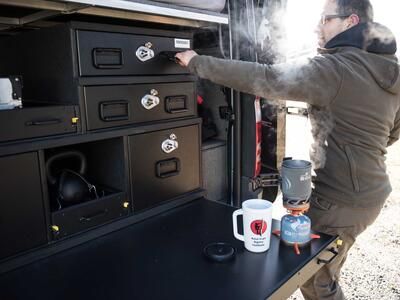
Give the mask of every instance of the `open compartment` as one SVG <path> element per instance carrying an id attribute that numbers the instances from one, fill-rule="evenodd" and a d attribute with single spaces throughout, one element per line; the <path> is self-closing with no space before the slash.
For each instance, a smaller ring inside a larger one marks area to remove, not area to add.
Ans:
<path id="1" fill-rule="evenodd" d="M 127 196 L 125 154 L 123 137 L 109 139 L 45 150 L 46 173 L 51 215 L 51 227 L 55 238 L 63 237 L 112 220 L 128 215 L 130 211 L 130 204 Z"/>

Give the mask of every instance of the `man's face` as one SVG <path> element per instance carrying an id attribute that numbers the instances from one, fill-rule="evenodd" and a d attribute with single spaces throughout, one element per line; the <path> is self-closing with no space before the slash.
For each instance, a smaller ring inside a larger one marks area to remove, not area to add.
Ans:
<path id="1" fill-rule="evenodd" d="M 326 43 L 330 41 L 334 37 L 340 33 L 348 29 L 348 23 L 345 18 L 327 18 L 324 25 L 321 21 L 317 27 L 316 32 L 318 35 L 318 45 L 321 47 L 325 47 Z M 337 15 L 338 13 L 337 5 L 336 0 L 326 0 L 321 16 L 328 16 Z"/>

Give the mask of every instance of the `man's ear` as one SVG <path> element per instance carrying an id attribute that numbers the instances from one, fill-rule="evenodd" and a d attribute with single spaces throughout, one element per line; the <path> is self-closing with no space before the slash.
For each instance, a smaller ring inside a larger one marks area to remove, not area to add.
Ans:
<path id="1" fill-rule="evenodd" d="M 348 19 L 349 20 L 347 25 L 347 29 L 348 28 L 352 27 L 360 23 L 360 19 L 358 15 L 354 14 L 351 14 Z"/>

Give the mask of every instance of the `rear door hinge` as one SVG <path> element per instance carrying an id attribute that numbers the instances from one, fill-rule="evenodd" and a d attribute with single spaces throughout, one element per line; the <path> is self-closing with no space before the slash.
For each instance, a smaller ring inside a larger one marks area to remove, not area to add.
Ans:
<path id="1" fill-rule="evenodd" d="M 253 190 L 254 191 L 260 188 L 273 187 L 279 186 L 280 182 L 280 177 L 279 173 L 269 173 L 265 174 L 261 174 L 258 176 L 251 179 L 250 182 L 251 186 Z"/>

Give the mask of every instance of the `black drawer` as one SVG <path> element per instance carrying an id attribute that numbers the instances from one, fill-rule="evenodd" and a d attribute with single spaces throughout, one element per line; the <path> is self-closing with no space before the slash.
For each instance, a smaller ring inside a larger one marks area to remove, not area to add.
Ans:
<path id="1" fill-rule="evenodd" d="M 80 119 L 79 121 L 78 106 L 46 106 L 44 107 L 35 107 L 0 111 L 0 141 L 9 141 L 21 139 L 48 136 L 61 134 L 74 133 L 78 132 Z"/>
<path id="2" fill-rule="evenodd" d="M 186 50 L 192 47 L 192 41 L 186 38 L 168 37 L 142 35 L 123 33 L 98 32 L 93 31 L 77 30 L 77 38 L 79 62 L 79 76 L 86 76 L 132 75 L 154 75 L 177 74 L 189 74 L 188 69 L 180 66 L 170 59 L 174 52 L 178 52 Z"/>
<path id="3" fill-rule="evenodd" d="M 102 197 L 97 200 L 93 200 L 77 205 L 72 206 L 52 213 L 52 226 L 54 238 L 60 238 L 85 230 L 94 226 L 103 224 L 109 221 L 128 215 L 130 210 L 129 205 L 126 205 L 126 194 L 123 192 L 118 192 Z"/>
<path id="4" fill-rule="evenodd" d="M 87 123 L 88 130 L 127 125 L 136 123 L 196 116 L 197 108 L 195 101 L 195 82 L 181 82 L 179 83 L 168 83 L 125 85 L 101 86 L 84 87 L 85 95 Z"/>
<path id="5" fill-rule="evenodd" d="M 184 194 L 199 188 L 200 186 L 200 171 L 199 160 L 200 162 L 199 128 L 198 124 L 190 126 L 131 136 L 130 139 L 130 154 L 133 206 L 134 212 L 139 211 L 154 206 L 159 203 Z M 168 152 L 163 151 L 163 146 Z"/>

